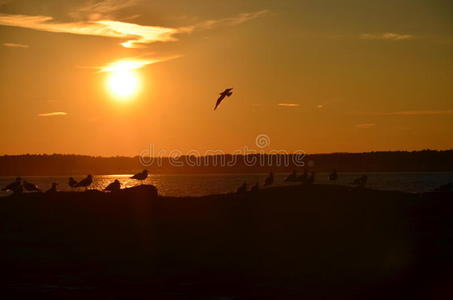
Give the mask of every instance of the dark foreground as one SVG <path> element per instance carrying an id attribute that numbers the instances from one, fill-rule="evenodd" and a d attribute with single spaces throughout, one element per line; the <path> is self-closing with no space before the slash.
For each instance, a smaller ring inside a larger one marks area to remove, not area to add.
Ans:
<path id="1" fill-rule="evenodd" d="M 113 194 L 92 191 L 81 193 L 31 194 L 0 199 L 0 286 L 3 299 L 257 299 L 453 299 L 453 196 L 448 193 L 433 193 L 420 195 L 366 190 L 354 191 L 338 186 L 287 187 L 275 188 L 239 195 L 224 195 L 195 198 L 177 198 L 157 197 L 152 187 L 144 186 Z"/>

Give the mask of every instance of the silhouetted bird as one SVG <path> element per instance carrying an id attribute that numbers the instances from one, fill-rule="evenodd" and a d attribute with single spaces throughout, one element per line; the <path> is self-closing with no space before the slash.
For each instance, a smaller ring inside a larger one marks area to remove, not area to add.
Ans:
<path id="1" fill-rule="evenodd" d="M 78 182 L 72 177 L 71 176 L 68 180 L 68 184 L 71 188 L 75 188 L 77 186 Z"/>
<path id="2" fill-rule="evenodd" d="M 46 193 L 53 193 L 57 192 L 57 189 L 56 188 L 58 184 L 54 182 L 53 182 L 50 189 L 47 190 Z"/>
<path id="3" fill-rule="evenodd" d="M 148 172 L 146 169 L 141 172 L 136 174 L 129 178 L 134 179 L 141 181 L 142 183 L 148 176 Z"/>
<path id="4" fill-rule="evenodd" d="M 83 179 L 74 186 L 77 187 L 85 187 L 85 190 L 87 190 L 88 186 L 90 186 L 92 183 L 93 182 L 92 175 L 88 175 L 87 177 Z"/>
<path id="5" fill-rule="evenodd" d="M 15 181 L 6 186 L 1 190 L 6 191 L 11 191 L 14 193 L 22 193 L 23 189 L 22 184 L 22 179 L 19 177 L 17 177 Z"/>
<path id="6" fill-rule="evenodd" d="M 248 186 L 246 182 L 245 182 L 240 186 L 238 187 L 237 192 L 239 194 L 247 192 L 247 186 Z"/>
<path id="7" fill-rule="evenodd" d="M 274 176 L 273 172 L 270 172 L 268 176 L 265 180 L 264 186 L 268 186 L 273 184 L 274 182 Z"/>
<path id="8" fill-rule="evenodd" d="M 28 191 L 41 192 L 41 191 L 35 184 L 25 181 L 23 181 L 23 185 L 25 190 Z"/>
<path id="9" fill-rule="evenodd" d="M 215 111 L 217 107 L 218 107 L 225 97 L 229 97 L 233 94 L 232 91 L 233 88 L 228 88 L 230 89 L 226 89 L 222 92 L 221 92 L 219 97 L 214 108 Z"/>
<path id="10" fill-rule="evenodd" d="M 364 188 L 366 184 L 368 179 L 367 175 L 364 175 L 356 179 L 352 182 L 352 185 L 354 185 L 358 187 L 359 188 Z"/>
<path id="11" fill-rule="evenodd" d="M 115 180 L 106 187 L 105 190 L 112 192 L 119 191 L 121 188 L 121 183 L 117 179 Z"/>
<path id="12" fill-rule="evenodd" d="M 290 174 L 286 177 L 285 182 L 293 182 L 298 181 L 297 171 L 295 170 L 293 170 L 291 174 Z"/>
<path id="13" fill-rule="evenodd" d="M 434 191 L 439 192 L 448 192 L 452 191 L 453 187 L 453 182 L 452 184 L 451 179 L 447 184 L 443 185 L 440 186 L 435 189 Z"/>
<path id="14" fill-rule="evenodd" d="M 304 171 L 303 175 L 299 176 L 298 179 L 301 183 L 303 185 L 309 184 L 309 178 L 310 178 L 309 174 L 307 170 L 304 170 Z"/>
<path id="15" fill-rule="evenodd" d="M 251 188 L 251 192 L 255 192 L 259 191 L 259 183 L 258 182 Z"/>
<path id="16" fill-rule="evenodd" d="M 311 172 L 309 177 L 308 178 L 308 183 L 310 184 L 314 184 L 315 180 L 315 172 Z"/>
<path id="17" fill-rule="evenodd" d="M 332 173 L 329 174 L 329 180 L 332 181 L 336 181 L 338 179 L 338 175 L 336 170 L 333 170 Z"/>

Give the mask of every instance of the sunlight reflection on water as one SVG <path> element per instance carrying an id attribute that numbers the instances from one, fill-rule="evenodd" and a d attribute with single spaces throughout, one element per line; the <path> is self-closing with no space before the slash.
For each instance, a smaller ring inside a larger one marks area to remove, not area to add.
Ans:
<path id="1" fill-rule="evenodd" d="M 155 185 L 160 195 L 175 196 L 196 196 L 234 192 L 238 186 L 246 181 L 250 186 L 258 182 L 262 185 L 267 174 L 175 174 L 171 175 L 165 174 L 152 174 L 142 183 Z M 453 172 L 379 172 L 374 173 L 367 173 L 369 178 L 368 187 L 376 189 L 389 190 L 397 190 L 411 192 L 420 192 L 429 191 L 453 178 Z M 142 184 L 138 181 L 130 178 L 132 174 L 117 174 L 115 175 L 94 175 L 93 182 L 89 189 L 103 190 L 108 184 L 117 179 L 121 182 L 122 189 Z M 43 191 L 47 190 L 53 182 L 59 183 L 57 189 L 61 191 L 70 191 L 71 189 L 67 184 L 69 176 L 23 176 L 22 178 L 37 185 Z M 363 174 L 362 173 L 352 172 L 346 173 L 339 173 L 339 178 L 334 184 L 346 185 L 350 184 L 353 179 Z M 316 176 L 316 183 L 328 184 L 332 184 L 327 177 L 328 173 L 318 173 Z M 289 184 L 284 182 L 287 174 L 275 174 L 275 185 L 280 186 Z M 10 176 L 6 177 L 0 177 L 0 187 L 3 187 L 14 180 L 15 177 Z M 75 175 L 73 177 L 78 181 L 86 177 L 85 176 Z M 8 195 L 8 193 L 1 191 L 0 196 Z M 84 187 L 77 189 L 72 189 L 83 191 Z"/>

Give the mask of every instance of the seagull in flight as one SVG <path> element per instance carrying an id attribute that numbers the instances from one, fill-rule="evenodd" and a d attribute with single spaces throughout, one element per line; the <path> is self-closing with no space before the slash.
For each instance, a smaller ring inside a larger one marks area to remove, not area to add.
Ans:
<path id="1" fill-rule="evenodd" d="M 225 97 L 229 97 L 233 94 L 232 92 L 233 88 L 228 88 L 230 89 L 225 89 L 224 91 L 219 94 L 220 95 L 218 99 L 214 108 L 215 111 L 217 107 L 218 107 Z"/>

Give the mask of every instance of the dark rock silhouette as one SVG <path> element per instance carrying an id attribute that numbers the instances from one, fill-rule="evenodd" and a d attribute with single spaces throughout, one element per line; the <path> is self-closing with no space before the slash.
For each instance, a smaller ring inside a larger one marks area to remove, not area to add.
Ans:
<path id="1" fill-rule="evenodd" d="M 442 185 L 440 186 L 435 189 L 434 191 L 439 192 L 449 192 L 453 190 L 453 184 L 451 180 L 447 183 L 448 184 Z"/>
<path id="2" fill-rule="evenodd" d="M 106 191 L 115 192 L 120 190 L 121 188 L 121 183 L 116 179 L 105 188 Z"/>
<path id="3" fill-rule="evenodd" d="M 225 89 L 224 91 L 220 93 L 220 96 L 217 101 L 215 105 L 214 110 L 218 109 L 217 108 L 224 99 L 225 97 L 229 97 L 233 94 L 232 92 L 233 88 L 228 88 L 230 89 Z"/>
<path id="4" fill-rule="evenodd" d="M 18 176 L 14 182 L 9 184 L 2 189 L 4 191 L 11 191 L 14 193 L 21 193 L 23 192 L 22 179 L 19 177 Z"/>
<path id="5" fill-rule="evenodd" d="M 35 184 L 28 182 L 24 180 L 23 182 L 23 186 L 26 191 L 37 192 L 41 192 L 41 191 Z"/>
<path id="6" fill-rule="evenodd" d="M 148 169 L 147 171 L 146 169 L 141 172 L 136 174 L 129 178 L 139 180 L 143 185 L 143 181 L 148 177 Z"/>
<path id="7" fill-rule="evenodd" d="M 251 192 L 256 192 L 260 190 L 259 183 L 258 182 L 251 188 Z"/>
<path id="8" fill-rule="evenodd" d="M 0 263 L 2 270 L 1 292 L 5 299 L 215 299 L 223 295 L 234 295 L 235 299 L 314 299 L 321 300 L 372 299 L 450 299 L 452 258 L 451 243 L 451 224 L 453 208 L 451 194 L 437 192 L 418 194 L 387 191 L 353 190 L 349 187 L 316 184 L 308 188 L 297 186 L 272 187 L 252 193 L 214 195 L 202 197 L 158 197 L 155 187 L 142 185 L 112 193 L 97 191 L 13 194 L 0 200 Z"/>

